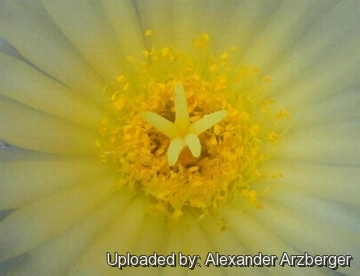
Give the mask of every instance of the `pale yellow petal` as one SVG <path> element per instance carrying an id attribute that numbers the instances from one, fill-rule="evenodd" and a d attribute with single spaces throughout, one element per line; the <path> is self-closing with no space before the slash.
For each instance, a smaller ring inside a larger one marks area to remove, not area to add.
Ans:
<path id="1" fill-rule="evenodd" d="M 138 256 L 143 255 L 154 255 L 154 252 L 156 252 L 158 256 L 161 255 L 165 256 L 171 253 L 164 250 L 166 242 L 164 239 L 167 233 L 165 231 L 165 226 L 167 222 L 165 216 L 158 216 L 150 214 L 144 218 L 142 229 L 138 236 L 132 249 L 131 253 Z M 162 272 L 162 267 L 160 266 L 157 268 L 147 267 L 143 267 L 137 267 L 139 268 L 126 269 L 126 275 L 158 275 Z"/>
<path id="2" fill-rule="evenodd" d="M 177 260 L 179 263 L 179 257 L 178 252 L 182 252 L 182 254 L 193 254 L 187 249 L 189 238 L 189 231 L 193 231 L 186 228 L 182 221 L 174 225 L 169 225 L 166 230 L 167 232 L 167 248 L 166 252 L 170 253 L 173 252 L 176 254 Z M 173 267 L 168 266 L 164 268 L 164 274 L 167 275 L 169 274 L 177 276 L 188 275 L 187 269 L 179 266 Z M 195 252 L 194 255 L 200 254 L 199 252 Z"/>
<path id="3" fill-rule="evenodd" d="M 332 229 L 342 230 L 355 233 L 360 231 L 360 218 L 357 210 L 354 210 L 352 205 L 334 201 L 311 195 L 307 195 L 290 188 L 276 189 L 266 196 L 268 199 L 275 203 L 283 206 L 300 214 L 307 215 L 318 221 L 319 224 L 332 225 Z"/>
<path id="4" fill-rule="evenodd" d="M 220 48 L 219 51 L 223 51 L 235 46 L 238 48 L 239 56 L 239 62 L 249 49 L 251 44 L 257 39 L 258 35 L 266 25 L 266 22 L 270 21 L 272 16 L 276 11 L 281 3 L 280 1 L 275 1 L 266 5 L 262 2 L 252 1 L 243 1 L 234 7 L 234 14 L 227 19 L 228 23 L 221 37 L 221 41 L 219 41 L 219 45 L 214 46 Z"/>
<path id="5" fill-rule="evenodd" d="M 330 123 L 337 123 L 354 120 L 355 119 L 360 118 L 360 95 L 358 86 L 352 86 L 340 92 L 330 96 L 318 102 L 306 106 L 294 108 L 291 109 L 291 125 L 296 126 L 296 129 L 302 129 L 324 125 Z M 347 108 L 338 108 L 341 106 L 345 107 Z"/>
<path id="6" fill-rule="evenodd" d="M 111 120 L 107 114 L 95 106 L 93 102 L 81 96 L 67 87 L 44 75 L 27 64 L 9 56 L 0 53 L 0 62 L 2 65 L 0 68 L 0 79 L 1 77 L 0 90 L 1 94 L 34 108 L 50 114 L 94 128 L 98 128 L 99 121 L 103 119 Z"/>
<path id="7" fill-rule="evenodd" d="M 76 262 L 93 242 L 96 237 L 104 231 L 109 224 L 122 209 L 124 204 L 126 204 L 125 195 L 118 194 L 110 199 L 101 207 L 81 220 L 68 230 L 56 237 L 40 245 L 28 252 L 27 256 L 23 262 L 19 263 L 15 270 L 8 275 L 66 275 L 72 268 Z M 54 262 L 54 256 L 56 256 L 56 262 Z"/>
<path id="8" fill-rule="evenodd" d="M 261 170 L 265 173 L 276 173 L 280 172 L 285 176 L 275 180 L 276 184 L 271 182 L 267 184 L 265 188 L 270 188 L 275 193 L 279 190 L 285 189 L 293 192 L 316 197 L 353 205 L 360 205 L 360 185 L 353 185 L 360 182 L 360 171 L 358 166 L 348 166 L 341 164 L 322 164 L 310 163 L 307 161 L 300 161 L 296 162 L 289 159 L 284 159 L 280 161 L 274 160 Z"/>
<path id="9" fill-rule="evenodd" d="M 12 213 L 0 223 L 0 236 L 5 238 L 0 239 L 0 260 L 5 260 L 14 257 L 31 249 L 50 238 L 57 236 L 70 227 L 80 219 L 100 206 L 113 193 L 112 186 L 114 180 L 112 176 L 95 179 L 90 182 L 84 182 L 77 187 L 62 191 L 30 204 Z"/>
<path id="10" fill-rule="evenodd" d="M 234 10 L 238 7 L 241 2 L 226 1 L 199 1 L 194 8 L 198 8 L 203 2 L 205 5 L 202 11 L 197 10 L 197 15 L 194 16 L 199 18 L 195 22 L 199 24 L 201 32 L 196 33 L 195 37 L 204 32 L 206 32 L 210 37 L 210 44 L 215 54 L 219 54 L 217 51 L 220 45 L 223 46 L 223 41 L 224 31 L 229 24 L 231 20 L 228 20 L 234 16 Z M 204 61 L 207 62 L 206 58 Z"/>
<path id="11" fill-rule="evenodd" d="M 171 45 L 172 41 L 173 33 L 173 19 L 172 9 L 173 3 L 169 1 L 155 0 L 141 0 L 136 2 L 136 6 L 141 27 L 144 35 L 147 30 L 151 30 L 153 31 L 151 36 L 145 38 L 145 42 L 148 49 L 150 49 L 154 46 L 158 49 Z"/>
<path id="12" fill-rule="evenodd" d="M 199 223 L 201 224 L 202 228 L 206 233 L 207 238 L 210 240 L 215 250 L 211 253 L 214 257 L 217 251 L 221 255 L 237 255 L 247 255 L 251 254 L 249 249 L 242 240 L 240 236 L 236 232 L 233 227 L 228 224 L 228 221 L 224 221 L 222 226 L 217 218 L 207 217 L 203 219 L 200 219 Z M 226 267 L 222 267 L 223 274 L 228 275 L 235 275 L 239 272 L 239 268 L 244 272 L 244 274 L 253 276 L 262 275 L 262 268 L 254 267 Z M 203 264 L 206 260 L 208 253 L 204 256 L 201 256 Z M 210 261 L 208 266 L 212 267 L 213 265 Z M 238 212 L 235 210 L 231 210 L 231 212 Z M 202 267 L 206 267 L 202 265 Z"/>
<path id="13" fill-rule="evenodd" d="M 201 16 L 205 10 L 205 6 L 206 2 L 202 0 L 198 1 L 193 1 L 175 1 L 173 4 L 174 14 L 173 12 L 174 21 L 173 19 L 174 29 L 174 43 L 177 49 L 188 52 L 193 48 L 194 38 L 201 34 L 205 31 L 201 26 Z"/>
<path id="14" fill-rule="evenodd" d="M 245 55 L 244 59 L 254 64 L 266 72 L 269 68 L 276 60 L 278 58 L 283 58 L 285 50 L 301 37 L 306 29 L 312 27 L 311 21 L 306 19 L 314 17 L 314 11 L 318 11 L 319 7 L 324 5 L 321 3 L 317 4 L 310 0 L 304 0 L 306 1 L 296 2 L 285 1 L 280 3 L 275 12 L 272 13 L 270 18 L 260 32 L 257 33 L 254 40 L 250 46 L 248 51 Z"/>
<path id="15" fill-rule="evenodd" d="M 273 92 L 279 91 L 283 92 L 288 91 L 304 81 L 309 77 L 314 76 L 311 67 L 319 63 L 327 62 L 331 62 L 331 56 L 336 55 L 347 44 L 354 38 L 359 37 L 359 18 L 356 11 L 357 1 L 345 1 L 337 3 L 327 1 L 323 2 L 317 1 L 314 7 L 314 2 L 311 0 L 311 12 L 313 14 L 308 23 L 312 22 L 310 27 L 289 49 L 281 62 L 277 62 L 271 71 L 272 79 L 272 84 L 270 88 Z M 342 54 L 342 61 L 349 61 L 351 63 L 352 56 L 356 55 L 356 48 Z M 327 74 L 326 69 L 323 73 L 317 76 L 323 78 L 322 74 Z M 336 73 L 341 75 L 341 70 L 336 71 Z M 330 82 L 334 79 L 327 78 Z M 339 58 L 337 62 L 341 61 Z"/>
<path id="16" fill-rule="evenodd" d="M 278 234 L 266 228 L 266 225 L 255 220 L 245 212 L 228 209 L 225 214 L 225 216 L 229 229 L 233 230 L 249 250 L 248 254 L 257 255 L 260 250 L 263 255 L 273 255 L 277 256 L 274 267 L 268 268 L 264 267 L 276 275 L 284 273 L 294 275 L 303 275 L 303 270 L 300 268 L 286 266 L 281 268 L 278 264 L 283 252 L 286 252 L 290 255 L 295 255 L 299 253 L 292 248 L 291 245 L 286 244 L 282 238 L 277 235 Z M 311 275 L 324 275 L 316 268 L 311 270 Z M 256 211 L 261 212 L 261 209 Z"/>
<path id="17" fill-rule="evenodd" d="M 107 264 L 106 259 L 106 252 L 110 252 L 113 261 L 114 252 L 117 252 L 122 255 L 132 251 L 134 244 L 139 237 L 139 234 L 142 229 L 144 216 L 147 214 L 144 211 L 144 202 L 143 198 L 138 198 L 123 207 L 121 212 L 116 216 L 111 224 L 107 228 L 94 242 L 72 269 L 70 275 L 77 276 L 84 275 L 118 275 L 120 270 L 116 267 L 112 267 Z"/>
<path id="18" fill-rule="evenodd" d="M 260 212 L 257 210 L 249 211 L 254 218 L 258 219 L 260 223 L 266 225 L 287 243 L 302 252 L 307 252 L 313 255 L 324 255 L 326 251 L 326 255 L 355 255 L 358 250 L 357 245 L 359 238 L 359 234 L 354 234 L 344 231 L 339 231 L 328 226 L 330 224 L 321 224 L 315 219 L 310 216 L 301 214 L 297 212 L 284 207 L 278 204 L 273 204 L 264 199 L 263 201 L 266 208 L 263 208 Z M 355 260 L 351 263 L 351 267 L 341 268 L 339 266 L 339 271 L 350 275 L 359 269 L 359 262 Z"/>
<path id="19" fill-rule="evenodd" d="M 0 97 L 0 139 L 14 145 L 29 149 L 47 152 L 65 154 L 96 154 L 98 151 L 95 145 L 96 131 L 91 131 L 69 122 L 46 114 L 13 102 L 13 101 L 2 99 Z"/>
<path id="20" fill-rule="evenodd" d="M 16 1 L 5 1 L 1 3 L 0 14 L 0 34 L 7 40 L 28 60 L 42 71 L 63 83 L 74 90 L 78 90 L 103 106 L 109 102 L 101 93 L 105 83 L 92 69 L 89 65 L 69 42 L 44 11 L 40 14 L 33 11 L 26 3 L 20 4 Z"/>
<path id="21" fill-rule="evenodd" d="M 124 54 L 125 57 L 130 57 L 134 60 L 128 66 L 135 66 L 140 60 L 141 62 L 142 52 L 145 48 L 143 33 L 141 29 L 133 2 L 129 0 L 122 1 L 110 0 L 101 0 L 102 4 L 104 8 L 105 12 L 111 23 L 117 38 L 119 46 L 121 44 L 121 50 Z"/>
<path id="22" fill-rule="evenodd" d="M 308 69 L 303 71 L 302 77 L 295 80 L 295 82 L 289 83 L 289 86 L 275 92 L 277 97 L 274 108 L 278 108 L 280 106 L 286 106 L 289 108 L 305 107 L 310 104 L 313 104 L 334 94 L 357 84 L 358 82 L 357 76 L 357 71 L 359 67 L 360 58 L 360 54 L 357 50 L 360 46 L 360 39 L 359 35 L 357 37 L 349 39 L 344 46 L 333 53 L 330 53 L 328 56 L 312 66 Z"/>
<path id="23" fill-rule="evenodd" d="M 0 203 L 0 209 L 15 209 L 28 203 L 50 194 L 59 190 L 75 186 L 80 182 L 93 179 L 109 172 L 109 168 L 97 160 L 80 158 L 59 158 L 43 158 L 42 160 L 16 161 L 4 163 L 0 161 L 0 184 L 0 193 L 2 196 Z"/>
<path id="24" fill-rule="evenodd" d="M 2 162 L 19 161 L 42 160 L 49 157 L 50 157 L 51 154 L 40 152 L 22 149 L 17 147 L 12 146 L 4 141 L 0 139 L 0 161 Z"/>
<path id="25" fill-rule="evenodd" d="M 90 3 L 79 1 L 60 1 L 62 2 L 43 0 L 42 4 L 52 19 L 73 45 L 89 63 L 96 72 L 105 80 L 107 84 L 113 87 L 117 87 L 116 77 L 124 72 L 124 68 L 123 63 L 116 48 L 116 44 L 114 40 L 114 34 L 102 19 L 95 8 Z"/>
<path id="26" fill-rule="evenodd" d="M 168 238 L 167 252 L 175 252 L 179 263 L 179 252 L 183 255 L 199 256 L 196 260 L 195 266 L 193 270 L 191 270 L 187 267 L 164 267 L 164 274 L 184 275 L 223 275 L 223 270 L 220 268 L 212 266 L 206 267 L 203 265 L 208 252 L 216 252 L 217 249 L 209 238 L 205 229 L 203 229 L 201 223 L 190 218 L 185 214 L 178 223 L 169 224 L 167 228 Z"/>
<path id="27" fill-rule="evenodd" d="M 307 160 L 313 162 L 319 162 L 337 164 L 359 165 L 360 163 L 359 157 L 360 147 L 360 122 L 356 121 L 345 122 L 306 129 L 286 133 L 286 139 L 284 139 L 274 153 L 274 156 L 280 157 L 292 160 Z"/>

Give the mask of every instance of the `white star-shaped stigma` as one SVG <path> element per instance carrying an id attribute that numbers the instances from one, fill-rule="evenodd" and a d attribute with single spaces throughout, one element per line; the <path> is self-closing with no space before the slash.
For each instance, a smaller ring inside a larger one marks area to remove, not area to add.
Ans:
<path id="1" fill-rule="evenodd" d="M 188 146 L 193 156 L 197 158 L 201 153 L 201 144 L 198 135 L 210 128 L 225 118 L 227 113 L 225 110 L 220 110 L 204 116 L 204 117 L 191 124 L 190 121 L 188 108 L 183 86 L 180 82 L 175 87 L 174 95 L 175 113 L 175 122 L 170 121 L 153 112 L 143 112 L 141 115 L 144 120 L 152 125 L 158 130 L 171 139 L 171 142 L 167 153 L 169 166 L 173 166 L 176 162 L 181 152 L 185 146 Z"/>

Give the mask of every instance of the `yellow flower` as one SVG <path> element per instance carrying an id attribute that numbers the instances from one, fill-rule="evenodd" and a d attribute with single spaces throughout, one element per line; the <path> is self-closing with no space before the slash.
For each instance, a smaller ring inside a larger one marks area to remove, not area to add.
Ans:
<path id="1" fill-rule="evenodd" d="M 0 273 L 12 275 L 82 275 L 141 274 L 288 275 L 299 274 L 328 275 L 334 270 L 354 276 L 360 268 L 360 230 L 359 142 L 360 135 L 358 77 L 360 62 L 358 2 L 288 1 L 255 2 L 235 1 L 41 1 L 1 1 L 0 13 Z M 116 255 L 154 255 L 174 257 L 177 266 L 153 267 L 136 266 L 119 268 Z M 280 265 L 284 252 L 289 255 L 320 256 L 322 265 L 305 268 Z M 242 256 L 267 256 L 275 262 L 266 268 L 266 258 L 252 266 L 240 264 Z M 195 256 L 198 264 L 180 266 L 181 254 Z M 233 267 L 214 266 L 216 253 L 228 256 L 225 261 Z M 347 263 L 341 262 L 341 255 L 347 255 Z"/>

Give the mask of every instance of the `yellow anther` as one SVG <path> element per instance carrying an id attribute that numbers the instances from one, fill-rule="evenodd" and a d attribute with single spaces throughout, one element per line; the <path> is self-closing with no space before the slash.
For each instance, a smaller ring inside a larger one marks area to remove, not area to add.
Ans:
<path id="1" fill-rule="evenodd" d="M 153 30 L 149 29 L 145 31 L 144 35 L 147 36 L 151 36 L 152 35 L 152 31 Z"/>
<path id="2" fill-rule="evenodd" d="M 130 84 L 129 83 L 125 83 L 123 87 L 124 92 L 125 91 L 129 88 Z"/>
<path id="3" fill-rule="evenodd" d="M 228 56 L 228 53 L 223 53 L 220 57 L 221 60 L 223 61 L 227 60 Z"/>
<path id="4" fill-rule="evenodd" d="M 216 71 L 216 70 L 218 66 L 217 64 L 213 64 L 209 67 L 209 71 L 212 72 Z"/>
<path id="5" fill-rule="evenodd" d="M 162 56 L 165 57 L 167 56 L 169 52 L 169 48 L 163 48 L 161 52 L 162 52 Z"/>
<path id="6" fill-rule="evenodd" d="M 283 109 L 281 110 L 277 113 L 276 118 L 285 118 L 290 119 L 290 116 L 286 110 Z"/>
<path id="7" fill-rule="evenodd" d="M 206 48 L 208 46 L 210 39 L 209 35 L 207 33 L 203 33 L 202 35 L 198 37 L 199 38 L 195 41 L 195 45 L 200 48 Z"/>
<path id="8" fill-rule="evenodd" d="M 126 100 L 126 98 L 125 97 L 121 97 L 119 98 L 116 100 L 115 100 L 113 104 L 114 104 L 115 111 L 116 110 L 120 110 L 124 107 Z"/>
<path id="9" fill-rule="evenodd" d="M 280 135 L 276 134 L 276 133 L 272 131 L 268 133 L 268 137 L 270 141 L 275 142 L 276 142 L 280 139 Z"/>
<path id="10" fill-rule="evenodd" d="M 266 82 L 270 82 L 271 78 L 269 77 L 264 77 L 263 81 Z"/>
<path id="11" fill-rule="evenodd" d="M 116 81 L 117 81 L 121 83 L 124 81 L 125 77 L 124 75 L 118 75 L 120 76 L 116 77 Z"/>

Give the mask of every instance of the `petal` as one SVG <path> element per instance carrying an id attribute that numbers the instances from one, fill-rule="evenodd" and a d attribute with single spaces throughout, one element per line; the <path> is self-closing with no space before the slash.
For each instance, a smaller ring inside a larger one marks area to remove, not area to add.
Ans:
<path id="1" fill-rule="evenodd" d="M 57 193 L 26 206 L 21 209 L 14 212 L 0 223 L 0 236 L 3 237 L 0 241 L 0 260 L 5 260 L 23 253 L 29 250 L 50 238 L 58 235 L 70 227 L 76 222 L 90 212 L 100 206 L 113 192 L 111 184 L 113 180 L 110 176 L 100 180 L 92 180 L 97 183 L 92 185 L 85 182 L 74 188 Z"/>
<path id="2" fill-rule="evenodd" d="M 151 0 L 141 0 L 136 2 L 136 7 L 138 14 L 139 21 L 142 28 L 142 33 L 144 34 L 146 30 L 150 29 L 154 31 L 150 38 L 145 39 L 146 46 L 149 51 L 153 46 L 157 49 L 171 45 L 172 41 L 173 32 L 173 28 L 172 26 L 173 22 L 172 17 L 173 17 L 172 8 L 173 4 L 171 1 Z"/>
<path id="3" fill-rule="evenodd" d="M 278 9 L 282 1 L 272 1 L 265 4 L 263 2 L 249 1 L 241 1 L 234 9 L 234 13 L 232 17 L 227 18 L 228 24 L 224 31 L 218 46 L 223 51 L 228 49 L 233 46 L 237 46 L 239 49 L 239 59 L 242 58 L 246 51 L 257 38 L 259 33 L 266 27 L 266 23 L 269 22 L 274 14 Z"/>
<path id="4" fill-rule="evenodd" d="M 287 91 L 304 82 L 304 76 L 314 77 L 311 67 L 323 61 L 331 62 L 331 56 L 338 53 L 348 44 L 355 38 L 359 36 L 359 28 L 358 30 L 359 18 L 357 15 L 357 5 L 356 1 L 337 2 L 322 2 L 318 1 L 319 5 L 315 10 L 313 17 L 309 22 L 311 25 L 310 29 L 302 35 L 284 55 L 284 58 L 276 64 L 271 73 L 273 81 L 271 88 L 272 91 Z M 338 61 L 346 60 L 351 62 L 352 56 L 356 55 L 356 48 L 348 52 L 343 52 Z M 314 2 L 310 1 L 312 5 L 312 10 Z M 334 78 L 328 78 L 330 81 Z M 331 70 L 334 68 L 326 68 Z M 341 71 L 336 72 L 341 74 Z M 322 78 L 322 75 L 317 76 Z"/>
<path id="5" fill-rule="evenodd" d="M 131 64 L 136 64 L 141 61 L 142 55 L 142 51 L 145 50 L 145 46 L 143 36 L 143 32 L 139 23 L 134 4 L 132 1 L 128 0 L 123 1 L 109 0 L 101 0 L 102 4 L 106 14 L 109 19 L 111 23 L 117 38 L 118 42 L 126 57 L 131 56 L 134 60 Z"/>
<path id="6" fill-rule="evenodd" d="M 97 10 L 90 3 L 84 2 L 64 1 L 58 2 L 43 0 L 42 3 L 47 12 L 56 24 L 74 46 L 89 63 L 96 72 L 111 86 L 116 87 L 116 77 L 122 73 L 124 67 L 116 47 L 116 43 L 113 39 L 114 36 L 111 30 L 102 19 Z"/>
<path id="7" fill-rule="evenodd" d="M 164 237 L 166 234 L 165 230 L 166 220 L 165 216 L 160 216 L 148 214 L 143 221 L 143 225 L 142 229 L 139 233 L 137 238 L 130 253 L 137 256 L 144 255 L 154 255 L 155 251 L 159 255 L 163 255 L 165 256 L 170 254 L 164 251 L 165 242 L 164 241 Z M 127 269 L 125 270 L 127 275 L 159 275 L 163 268 L 160 265 L 158 268 L 154 267 L 140 267 Z"/>
<path id="8" fill-rule="evenodd" d="M 198 275 L 223 275 L 223 271 L 221 268 L 210 266 L 206 268 L 203 264 L 208 253 L 217 251 L 217 250 L 209 239 L 201 224 L 193 219 L 184 215 L 179 222 L 169 224 L 167 228 L 168 236 L 167 255 L 174 251 L 177 256 L 177 261 L 179 264 L 179 254 L 185 255 L 198 256 L 202 259 L 197 258 L 197 263 L 200 265 L 196 265 L 192 271 L 187 267 L 176 266 L 176 268 L 172 267 L 164 267 L 164 274 L 172 274 L 174 270 L 175 275 L 191 275 L 195 273 Z"/>
<path id="9" fill-rule="evenodd" d="M 108 102 L 101 92 L 105 85 L 103 81 L 92 69 L 89 65 L 73 47 L 43 10 L 38 13 L 32 11 L 32 5 L 29 6 L 25 3 L 19 4 L 14 1 L 1 2 L 0 29 L 0 34 L 7 40 L 27 59 L 41 70 L 56 79 L 60 81 L 72 89 L 78 90 L 102 105 L 108 104 Z M 42 41 L 47 43 L 41 43 Z"/>
<path id="10" fill-rule="evenodd" d="M 114 214 L 121 212 L 123 206 L 126 202 L 124 195 L 122 197 L 118 194 L 110 199 L 101 207 L 81 220 L 68 230 L 62 234 L 40 245 L 29 252 L 23 263 L 19 264 L 17 268 L 12 272 L 16 275 L 66 275 L 73 266 L 78 258 L 85 252 L 87 248 L 101 232 L 105 230 L 108 225 L 114 218 Z M 56 256 L 56 262 L 54 262 L 54 256 Z"/>
<path id="11" fill-rule="evenodd" d="M 270 163 L 262 170 L 264 173 L 271 172 L 275 173 L 279 172 L 283 174 L 284 178 L 276 179 L 276 183 L 264 185 L 262 188 L 271 187 L 275 194 L 277 190 L 286 189 L 292 190 L 293 192 L 331 200 L 342 203 L 346 203 L 356 205 L 360 205 L 360 189 L 359 185 L 354 184 L 360 182 L 360 171 L 358 166 L 348 166 L 341 164 L 318 164 L 306 161 L 302 162 L 297 162 L 285 159 L 281 161 L 274 161 Z"/>
<path id="12" fill-rule="evenodd" d="M 277 100 L 275 103 L 274 108 L 278 108 L 280 106 L 286 106 L 290 108 L 306 107 L 307 105 L 315 103 L 335 93 L 346 89 L 354 85 L 358 84 L 357 74 L 356 73 L 359 69 L 360 59 L 360 55 L 357 50 L 360 46 L 360 40 L 357 36 L 355 39 L 350 39 L 347 44 L 309 68 L 304 71 L 303 75 L 297 78 L 295 82 L 289 84 L 289 87 L 285 87 L 283 90 L 277 91 L 282 94 L 277 96 Z"/>
<path id="13" fill-rule="evenodd" d="M 100 120 L 106 118 L 110 119 L 105 113 L 94 107 L 93 103 L 75 93 L 59 83 L 41 73 L 25 63 L 13 58 L 0 53 L 0 61 L 3 66 L 0 69 L 0 76 L 2 80 L 0 84 L 0 92 L 1 94 L 34 108 L 56 116 L 89 126 L 97 128 Z"/>
<path id="14" fill-rule="evenodd" d="M 313 104 L 303 107 L 294 108 L 291 110 L 292 118 L 292 125 L 296 126 L 296 129 L 302 129 L 319 126 L 331 123 L 336 123 L 354 120 L 355 119 L 360 118 L 360 96 L 359 92 L 360 86 L 356 85 L 350 87 Z M 338 108 L 343 107 L 345 108 Z"/>
<path id="15" fill-rule="evenodd" d="M 228 222 L 220 221 L 215 218 L 207 218 L 201 220 L 201 226 L 207 237 L 211 243 L 216 252 L 213 251 L 213 256 L 217 252 L 221 255 L 247 255 L 251 254 L 249 249 L 242 240 L 242 236 L 240 236 L 234 231 L 234 227 L 229 227 Z M 263 268 L 253 267 L 248 267 L 218 267 L 215 269 L 223 271 L 223 275 L 230 275 L 239 273 L 239 269 L 248 275 L 261 275 L 264 273 Z M 202 261 L 205 265 L 205 263 L 208 253 L 202 256 Z M 226 229 L 220 230 L 221 222 Z M 210 261 L 209 268 L 214 267 Z M 232 213 L 236 210 L 231 210 Z"/>
<path id="16" fill-rule="evenodd" d="M 272 204 L 264 200 L 264 208 L 260 211 L 251 211 L 251 215 L 258 219 L 262 224 L 267 224 L 269 229 L 273 231 L 287 243 L 301 252 L 307 252 L 312 255 L 349 255 L 356 256 L 356 252 L 358 252 L 357 243 L 359 239 L 359 234 L 353 235 L 347 233 L 343 231 L 338 231 L 331 228 L 328 224 L 324 225 L 318 223 L 318 221 L 313 218 L 285 208 L 276 204 Z M 352 275 L 359 267 L 359 262 L 355 260 L 351 263 L 351 267 L 347 267 L 345 268 L 339 267 L 339 271 Z"/>
<path id="17" fill-rule="evenodd" d="M 227 210 L 225 216 L 229 224 L 229 228 L 233 230 L 241 240 L 250 250 L 253 255 L 258 255 L 261 248 L 261 253 L 265 255 L 274 255 L 278 257 L 274 264 L 278 264 L 280 256 L 285 252 L 290 255 L 296 255 L 300 252 L 297 252 L 287 244 L 284 241 L 277 233 L 270 230 L 265 227 L 264 224 L 258 222 L 244 212 L 237 212 L 234 210 Z M 300 268 L 286 266 L 282 267 L 275 265 L 274 267 L 266 268 L 271 271 L 271 273 L 276 275 L 284 273 L 293 275 L 303 275 L 303 270 Z M 316 269 L 311 269 L 311 275 L 324 275 Z"/>
<path id="18" fill-rule="evenodd" d="M 266 197 L 273 202 L 281 205 L 287 208 L 308 216 L 319 222 L 319 224 L 332 225 L 332 229 L 343 230 L 344 232 L 360 233 L 360 217 L 359 215 L 360 207 L 358 206 L 337 203 L 332 200 L 321 199 L 311 195 L 305 195 L 297 192 L 291 189 L 282 189 L 280 187 Z"/>
<path id="19" fill-rule="evenodd" d="M 178 49 L 185 52 L 189 52 L 192 48 L 194 43 L 193 39 L 206 30 L 201 28 L 201 20 L 204 16 L 203 15 L 207 1 L 174 1 L 173 6 L 174 12 L 173 10 L 174 38 L 174 44 L 176 47 Z"/>
<path id="20" fill-rule="evenodd" d="M 150 255 L 156 252 L 160 254 L 165 254 L 165 249 L 166 241 L 164 241 L 164 235 L 166 235 L 165 228 L 167 221 L 166 216 L 160 216 L 152 214 L 148 214 L 144 219 L 143 223 L 143 227 L 139 233 L 139 238 L 134 242 L 132 253 L 139 255 Z"/>
<path id="21" fill-rule="evenodd" d="M 0 163 L 0 168 L 1 172 L 0 179 L 0 193 L 2 196 L 0 203 L 0 210 L 5 209 L 15 209 L 25 204 L 63 189 L 76 185 L 80 182 L 93 179 L 102 175 L 109 173 L 109 169 L 98 161 L 90 159 L 70 158 L 53 158 L 53 159 L 22 161 L 16 161 L 5 163 Z"/>
<path id="22" fill-rule="evenodd" d="M 93 154 L 98 151 L 95 145 L 96 133 L 79 127 L 66 121 L 60 119 L 40 112 L 15 103 L 11 101 L 0 98 L 0 138 L 14 145 L 29 149 L 62 154 Z"/>
<path id="23" fill-rule="evenodd" d="M 220 44 L 223 45 L 224 30 L 229 25 L 229 18 L 233 17 L 234 10 L 238 7 L 240 3 L 231 1 L 175 1 L 173 4 L 173 40 L 176 47 L 185 52 L 189 52 L 193 51 L 194 39 L 205 32 L 208 33 L 211 39 L 210 42 L 216 54 Z M 225 51 L 221 46 L 221 50 Z"/>
<path id="24" fill-rule="evenodd" d="M 302 36 L 304 32 L 313 27 L 314 20 L 316 20 L 324 14 L 326 10 L 326 5 L 322 3 L 315 3 L 312 1 L 306 0 L 308 1 L 294 2 L 287 1 L 283 2 L 279 2 L 280 4 L 275 11 L 271 15 L 265 26 L 258 32 L 254 40 L 248 48 L 249 50 L 245 53 L 244 59 L 259 67 L 266 73 L 268 69 L 278 58 L 282 59 L 288 47 L 290 46 Z"/>
<path id="25" fill-rule="evenodd" d="M 22 149 L 11 145 L 1 140 L 0 141 L 0 162 L 5 162 L 23 160 L 21 161 L 28 160 L 43 160 L 47 158 L 53 158 L 54 156 L 50 154 L 28 150 Z"/>
<path id="26" fill-rule="evenodd" d="M 315 128 L 301 130 L 286 134 L 286 139 L 284 139 L 274 153 L 278 157 L 286 158 L 292 160 L 306 160 L 314 162 L 320 162 L 334 164 L 360 165 L 360 160 L 358 154 L 360 151 L 360 145 L 358 142 L 360 138 L 360 123 L 356 121 L 342 123 L 327 125 Z"/>
<path id="27" fill-rule="evenodd" d="M 92 245 L 78 261 L 70 274 L 78 276 L 83 275 L 118 275 L 119 271 L 118 268 L 109 266 L 106 261 L 106 252 L 109 252 L 113 257 L 115 251 L 122 255 L 127 253 L 125 252 L 131 252 L 134 244 L 139 237 L 138 235 L 142 228 L 143 224 L 143 220 L 146 213 L 144 211 L 144 199 L 140 197 L 129 203 L 122 208 L 120 214 L 115 217 L 113 221 L 101 235 L 96 239 Z"/>

